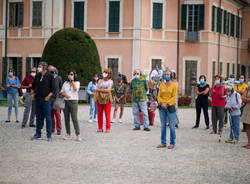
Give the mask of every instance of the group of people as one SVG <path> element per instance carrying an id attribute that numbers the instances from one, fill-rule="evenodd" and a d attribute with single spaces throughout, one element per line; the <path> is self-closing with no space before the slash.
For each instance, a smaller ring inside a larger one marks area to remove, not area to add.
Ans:
<path id="1" fill-rule="evenodd" d="M 202 74 L 199 78 L 199 83 L 197 86 L 196 92 L 197 96 L 196 101 L 196 123 L 192 128 L 199 128 L 200 120 L 201 109 L 203 109 L 204 116 L 206 127 L 206 129 L 209 129 L 209 118 L 208 111 L 209 101 L 209 97 L 211 97 L 211 101 L 212 111 L 211 115 L 212 123 L 212 130 L 209 134 L 217 134 L 221 135 L 224 127 L 227 122 L 229 112 L 230 126 L 230 132 L 229 139 L 224 142 L 236 144 L 240 142 L 240 122 L 244 123 L 243 124 L 243 131 L 247 131 L 248 143 L 242 147 L 250 149 L 250 106 L 249 102 L 250 98 L 250 78 L 248 79 L 248 83 L 245 83 L 244 75 L 240 75 L 239 79 L 237 84 L 232 75 L 227 81 L 222 77 L 216 74 L 215 79 L 214 86 L 210 87 L 206 82 L 206 76 Z"/>
<path id="2" fill-rule="evenodd" d="M 119 74 L 118 80 L 112 81 L 112 73 L 111 69 L 107 68 L 103 71 L 101 78 L 98 74 L 94 75 L 92 81 L 89 82 L 87 91 L 90 97 L 90 103 L 89 122 L 98 121 L 98 127 L 97 132 L 103 132 L 103 112 L 106 117 L 106 133 L 109 133 L 111 129 L 111 122 L 122 122 L 122 118 L 128 90 L 132 92 L 132 108 L 134 124 L 134 131 L 140 130 L 143 124 L 143 131 L 150 131 L 149 126 L 154 124 L 155 111 L 158 109 L 161 123 L 161 142 L 156 148 L 162 148 L 166 147 L 172 150 L 175 146 L 176 134 L 175 129 L 178 125 L 179 120 L 177 115 L 178 103 L 178 85 L 175 72 L 168 69 L 162 73 L 160 82 L 154 76 L 148 81 L 142 76 L 142 72 L 138 69 L 134 71 L 132 80 L 129 85 L 126 76 Z M 63 82 L 56 68 L 44 62 L 40 62 L 37 69 L 32 67 L 30 74 L 20 83 L 18 77 L 15 77 L 14 70 L 10 68 L 6 82 L 8 98 L 8 118 L 5 123 L 10 122 L 11 111 L 14 100 L 14 104 L 16 115 L 16 122 L 19 122 L 18 117 L 18 90 L 22 89 L 25 99 L 25 107 L 22 124 L 23 129 L 26 125 L 29 118 L 29 127 L 36 127 L 36 132 L 32 139 L 33 140 L 41 138 L 41 131 L 46 118 L 47 141 L 52 141 L 51 135 L 56 129 L 58 135 L 61 135 L 61 110 L 63 109 L 65 122 L 66 134 L 64 139 L 71 139 L 70 122 L 70 115 L 73 122 L 77 142 L 81 140 L 78 119 L 78 92 L 80 88 L 80 82 L 78 81 L 76 72 L 72 70 L 68 71 L 68 80 Z M 196 101 L 196 125 L 192 128 L 198 128 L 200 123 L 201 108 L 204 114 L 206 129 L 209 129 L 209 117 L 208 113 L 209 99 L 211 96 L 212 116 L 212 129 L 211 134 L 221 134 L 225 123 L 225 114 L 230 113 L 230 136 L 226 143 L 239 143 L 240 127 L 240 119 L 243 123 L 248 136 L 248 144 L 242 147 L 250 148 L 250 119 L 249 115 L 250 109 L 250 90 L 248 90 L 250 83 L 246 84 L 243 75 L 240 76 L 239 82 L 236 86 L 232 78 L 226 82 L 224 78 L 215 75 L 215 83 L 211 88 L 206 82 L 206 75 L 200 75 L 196 91 L 197 96 Z M 64 108 L 57 108 L 53 105 L 60 102 L 59 98 L 64 98 Z M 168 125 L 170 129 L 170 143 L 167 147 L 166 135 Z M 115 105 L 113 116 L 111 119 L 111 109 L 113 101 Z M 120 111 L 119 118 L 116 117 L 120 106 Z M 33 122 L 36 115 L 36 126 Z M 245 106 L 245 111 L 242 110 Z M 219 127 L 217 122 L 219 120 Z"/>

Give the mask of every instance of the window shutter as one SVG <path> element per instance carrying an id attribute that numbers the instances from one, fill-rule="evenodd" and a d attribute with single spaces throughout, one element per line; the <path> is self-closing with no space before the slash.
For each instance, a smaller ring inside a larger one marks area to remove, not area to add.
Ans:
<path id="1" fill-rule="evenodd" d="M 2 84 L 5 84 L 6 82 L 7 73 L 8 69 L 7 66 L 8 68 L 7 59 L 8 58 L 4 57 L 2 59 Z"/>
<path id="2" fill-rule="evenodd" d="M 204 14 L 205 16 L 204 8 L 205 10 L 204 4 L 200 4 L 202 5 L 199 5 L 199 30 L 203 30 L 204 28 Z"/>
<path id="3" fill-rule="evenodd" d="M 33 13 L 32 22 L 32 26 L 41 26 L 42 24 L 42 2 L 38 2 L 40 1 L 36 2 L 33 2 Z"/>
<path id="4" fill-rule="evenodd" d="M 19 57 L 17 59 L 17 75 L 20 81 L 22 80 L 22 59 L 23 58 Z"/>
<path id="5" fill-rule="evenodd" d="M 239 38 L 240 30 L 240 17 L 236 16 L 236 37 Z"/>
<path id="6" fill-rule="evenodd" d="M 222 9 L 221 8 L 217 8 L 217 32 L 221 33 L 221 32 L 222 24 L 221 26 L 222 18 Z"/>
<path id="7" fill-rule="evenodd" d="M 234 37 L 235 21 L 235 15 L 231 14 L 231 29 L 230 34 L 231 32 L 230 36 Z"/>
<path id="8" fill-rule="evenodd" d="M 9 3 L 9 27 L 14 27 L 15 25 L 14 26 L 15 18 L 15 3 Z"/>
<path id="9" fill-rule="evenodd" d="M 230 13 L 227 13 L 227 34 L 229 37 L 230 31 Z"/>
<path id="10" fill-rule="evenodd" d="M 31 68 L 31 59 L 32 58 L 28 57 L 26 59 L 26 76 L 30 74 Z"/>
<path id="11" fill-rule="evenodd" d="M 242 39 L 242 18 L 240 18 L 240 39 Z M 249 75 L 250 77 L 250 72 Z"/>
<path id="12" fill-rule="evenodd" d="M 79 29 L 84 30 L 84 2 L 74 2 L 74 28 L 78 28 Z"/>
<path id="13" fill-rule="evenodd" d="M 23 2 L 19 3 L 18 4 L 17 9 L 18 7 L 18 12 L 17 25 L 20 27 L 24 26 L 23 25 Z"/>
<path id="14" fill-rule="evenodd" d="M 225 34 L 227 34 L 227 12 L 228 11 L 224 10 L 224 19 L 223 32 Z"/>
<path id="15" fill-rule="evenodd" d="M 120 14 L 120 2 L 118 1 L 112 1 L 110 2 L 109 3 L 109 32 L 119 32 Z"/>
<path id="16" fill-rule="evenodd" d="M 212 31 L 215 31 L 215 11 L 216 7 L 214 6 L 212 6 Z"/>
<path id="17" fill-rule="evenodd" d="M 182 4 L 182 8 L 181 23 L 181 28 L 182 30 L 186 30 L 187 16 L 187 5 L 186 4 Z"/>
<path id="18" fill-rule="evenodd" d="M 153 28 L 156 29 L 160 29 L 162 28 L 162 24 L 163 8 L 163 4 L 161 3 L 153 3 Z"/>

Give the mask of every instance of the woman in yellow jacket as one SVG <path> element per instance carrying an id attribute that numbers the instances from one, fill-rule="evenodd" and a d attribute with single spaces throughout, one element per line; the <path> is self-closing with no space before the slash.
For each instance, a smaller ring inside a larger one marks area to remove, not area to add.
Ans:
<path id="1" fill-rule="evenodd" d="M 169 149 L 173 149 L 175 145 L 176 134 L 175 133 L 175 127 L 176 107 L 175 109 L 177 94 L 177 86 L 171 79 L 171 72 L 169 71 L 165 71 L 164 74 L 164 81 L 160 86 L 158 96 L 158 103 L 160 104 L 159 108 L 159 112 L 161 123 L 161 144 L 157 146 L 157 148 L 161 148 L 166 147 L 166 128 L 167 120 L 169 121 L 170 133 L 170 144 L 168 147 Z"/>

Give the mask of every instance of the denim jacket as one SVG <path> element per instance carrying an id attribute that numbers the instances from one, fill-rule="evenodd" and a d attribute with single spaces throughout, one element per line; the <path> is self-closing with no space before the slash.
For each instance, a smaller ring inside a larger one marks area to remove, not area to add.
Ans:
<path id="1" fill-rule="evenodd" d="M 93 95 L 95 90 L 96 90 L 97 86 L 97 82 L 96 84 L 93 84 L 92 80 L 91 82 L 89 82 L 87 91 L 89 95 Z"/>
<path id="2" fill-rule="evenodd" d="M 241 114 L 240 110 L 241 106 L 241 98 L 240 94 L 235 91 L 234 91 L 231 96 L 227 95 L 226 100 L 226 106 L 229 106 L 234 107 L 232 108 L 234 109 L 229 111 L 231 116 L 241 115 L 239 114 Z"/>

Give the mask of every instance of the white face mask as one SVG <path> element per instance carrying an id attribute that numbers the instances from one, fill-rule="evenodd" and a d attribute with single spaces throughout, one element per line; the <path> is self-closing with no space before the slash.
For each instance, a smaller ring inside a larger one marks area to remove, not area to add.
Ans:
<path id="1" fill-rule="evenodd" d="M 37 74 L 32 72 L 31 75 L 31 76 L 35 77 L 36 75 Z"/>
<path id="2" fill-rule="evenodd" d="M 96 77 L 93 79 L 97 81 L 98 79 L 98 77 Z"/>
<path id="3" fill-rule="evenodd" d="M 42 68 L 38 67 L 37 70 L 38 72 L 42 72 L 44 70 Z"/>
<path id="4" fill-rule="evenodd" d="M 105 78 L 109 75 L 108 74 L 104 72 L 103 74 L 103 78 Z"/>
<path id="5" fill-rule="evenodd" d="M 250 87 L 250 81 L 248 81 L 248 87 Z"/>
<path id="6" fill-rule="evenodd" d="M 215 80 L 215 85 L 220 84 L 220 80 Z"/>
<path id="7" fill-rule="evenodd" d="M 135 79 L 139 79 L 140 77 L 140 75 L 135 75 Z"/>

